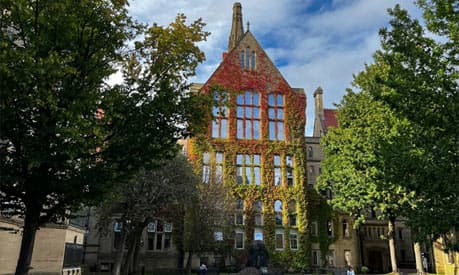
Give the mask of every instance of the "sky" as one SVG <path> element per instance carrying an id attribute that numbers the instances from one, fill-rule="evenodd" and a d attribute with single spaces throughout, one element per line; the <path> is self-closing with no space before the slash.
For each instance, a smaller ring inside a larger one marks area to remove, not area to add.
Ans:
<path id="1" fill-rule="evenodd" d="M 339 103 L 347 88 L 351 87 L 353 75 L 364 69 L 364 63 L 372 64 L 372 55 L 380 46 L 378 31 L 381 27 L 388 26 L 390 18 L 386 10 L 393 7 L 398 3 L 414 17 L 421 19 L 421 12 L 412 0 L 242 0 L 238 0 L 242 5 L 244 27 L 246 31 L 246 23 L 250 21 L 250 30 L 278 68 L 292 88 L 305 88 L 307 99 L 307 118 L 306 135 L 312 135 L 314 116 L 313 93 L 317 87 L 321 86 L 324 92 L 323 96 L 325 108 L 334 108 L 334 103 Z M 212 34 L 206 40 L 198 45 L 206 54 L 206 61 L 198 67 L 197 75 L 189 81 L 202 83 L 206 81 L 221 62 L 222 53 L 226 51 L 231 25 L 233 1 L 225 0 L 130 0 L 129 12 L 138 21 L 150 24 L 169 25 L 178 13 L 184 13 L 190 22 L 202 17 L 206 25 L 205 30 Z"/>

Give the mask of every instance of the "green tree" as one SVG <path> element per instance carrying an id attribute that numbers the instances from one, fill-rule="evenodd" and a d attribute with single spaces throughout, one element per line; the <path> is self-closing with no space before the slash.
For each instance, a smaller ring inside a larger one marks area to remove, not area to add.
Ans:
<path id="1" fill-rule="evenodd" d="M 374 100 L 368 92 L 364 77 L 358 76 L 355 80 L 355 85 L 363 89 L 360 93 L 355 93 L 349 90 L 338 107 L 338 118 L 339 128 L 331 128 L 321 140 L 321 144 L 326 158 L 322 163 L 323 174 L 319 177 L 318 188 L 324 191 L 329 189 L 334 193 L 330 203 L 335 208 L 357 217 L 356 226 L 365 221 L 365 215 L 372 211 L 378 213 L 378 219 L 388 219 L 388 238 L 393 272 L 397 272 L 394 237 L 394 223 L 397 217 L 403 213 L 405 208 L 411 207 L 413 193 L 406 190 L 401 184 L 396 174 L 397 166 L 392 160 L 406 151 L 410 151 L 410 144 L 405 142 L 411 133 L 409 123 L 405 120 L 400 120 L 393 114 L 389 108 L 380 102 Z"/>
<path id="2" fill-rule="evenodd" d="M 132 21 L 128 15 L 125 0 L 72 1 L 26 0 L 6 0 L 0 2 L 0 123 L 1 184 L 0 201 L 3 212 L 24 217 L 24 230 L 16 274 L 26 274 L 29 268 L 36 230 L 44 223 L 59 220 L 75 207 L 100 201 L 114 183 L 125 182 L 142 167 L 148 168 L 157 164 L 156 160 L 171 157 L 175 154 L 176 140 L 183 132 L 196 127 L 204 116 L 198 115 L 200 97 L 192 97 L 188 92 L 187 78 L 194 74 L 197 64 L 204 60 L 204 55 L 195 44 L 208 36 L 201 19 L 187 26 L 184 15 L 179 15 L 176 21 L 167 27 L 154 26 L 147 28 Z M 124 73 L 124 84 L 108 87 L 104 81 L 114 72 L 118 65 Z M 136 42 L 134 49 L 128 48 L 128 42 L 141 32 L 144 40 Z"/>
<path id="3" fill-rule="evenodd" d="M 144 231 L 148 224 L 156 218 L 160 218 L 167 221 L 179 221 L 181 217 L 176 216 L 173 209 L 181 208 L 186 205 L 197 196 L 197 186 L 198 180 L 186 158 L 181 155 L 179 155 L 172 160 L 163 161 L 159 168 L 148 170 L 142 169 L 128 184 L 120 186 L 114 193 L 115 200 L 107 201 L 100 209 L 100 220 L 98 225 L 102 231 L 110 227 L 115 214 L 120 215 L 118 221 L 122 226 L 122 234 L 120 247 L 128 247 L 127 254 L 123 256 L 124 250 L 120 248 L 116 256 L 113 270 L 113 274 L 119 274 L 122 268 L 125 274 L 135 273 L 137 270 L 137 258 L 143 231 Z M 124 258 L 124 267 L 121 266 Z"/>
<path id="4" fill-rule="evenodd" d="M 417 194 L 416 207 L 406 214 L 410 227 L 417 229 L 416 239 L 422 240 L 429 236 L 444 236 L 449 246 L 455 246 L 446 237 L 450 231 L 459 229 L 459 196 L 458 179 L 459 135 L 458 127 L 459 123 L 459 73 L 458 69 L 459 61 L 459 17 L 457 1 L 422 1 L 417 2 L 423 8 L 428 30 L 437 36 L 437 40 L 427 35 L 426 31 L 418 21 L 411 18 L 406 11 L 397 6 L 389 12 L 392 16 L 389 29 L 384 28 L 380 31 L 382 48 L 375 53 L 374 64 L 367 66 L 363 73 L 369 92 L 378 100 L 388 105 L 398 118 L 408 120 L 415 132 L 411 140 L 418 151 L 398 159 L 400 164 L 398 171 L 405 188 Z"/>

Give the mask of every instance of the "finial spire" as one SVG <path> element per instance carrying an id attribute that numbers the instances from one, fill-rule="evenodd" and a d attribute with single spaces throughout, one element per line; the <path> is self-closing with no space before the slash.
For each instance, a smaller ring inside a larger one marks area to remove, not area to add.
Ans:
<path id="1" fill-rule="evenodd" d="M 232 25 L 230 36 L 229 38 L 228 51 L 231 51 L 236 45 L 242 37 L 244 33 L 243 27 L 242 14 L 242 8 L 241 3 L 237 2 L 233 4 L 233 8 Z"/>

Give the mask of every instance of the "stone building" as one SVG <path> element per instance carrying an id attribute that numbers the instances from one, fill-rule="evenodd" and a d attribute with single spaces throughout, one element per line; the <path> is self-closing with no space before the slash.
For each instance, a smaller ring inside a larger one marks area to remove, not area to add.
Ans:
<path id="1" fill-rule="evenodd" d="M 293 270 L 312 268 L 344 269 L 348 265 L 358 265 L 357 236 L 352 227 L 352 220 L 347 217 L 337 215 L 327 205 L 324 197 L 313 189 L 315 178 L 320 172 L 320 161 L 322 157 L 317 137 L 304 139 L 306 98 L 303 88 L 292 88 L 278 70 L 249 29 L 243 31 L 242 8 L 238 2 L 233 5 L 233 18 L 227 53 L 223 53 L 223 61 L 207 81 L 193 86 L 195 90 L 210 94 L 214 96 L 213 119 L 206 135 L 194 137 L 187 146 L 190 156 L 202 178 L 203 184 L 212 184 L 212 179 L 221 178 L 224 184 L 229 186 L 236 205 L 232 232 L 226 236 L 218 235 L 222 241 L 229 241 L 233 246 L 232 257 L 225 259 L 226 263 L 241 267 L 250 262 L 250 247 L 262 242 L 270 255 L 270 264 Z M 207 257 L 210 265 L 218 264 Z"/>
<path id="2" fill-rule="evenodd" d="M 71 274 L 81 274 L 81 263 L 85 230 L 80 225 L 67 222 L 62 224 L 46 224 L 40 227 L 36 234 L 34 246 L 29 274 L 60 274 L 64 275 Z M 23 223 L 22 219 L 11 217 L 7 217 L 0 215 L 0 274 L 14 274 L 19 255 L 22 238 L 22 227 Z"/>

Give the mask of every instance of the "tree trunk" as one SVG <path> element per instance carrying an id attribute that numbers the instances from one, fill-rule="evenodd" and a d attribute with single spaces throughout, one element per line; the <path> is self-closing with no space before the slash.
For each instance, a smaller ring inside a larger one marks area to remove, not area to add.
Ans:
<path id="1" fill-rule="evenodd" d="M 191 275 L 191 271 L 192 259 L 193 254 L 190 250 L 188 253 L 188 254 L 186 266 L 186 274 Z"/>
<path id="2" fill-rule="evenodd" d="M 392 268 L 392 272 L 398 272 L 397 260 L 396 255 L 396 251 L 394 235 L 395 235 L 394 228 L 395 230 L 395 218 L 389 218 L 388 227 L 388 236 L 389 246 L 390 256 Z"/>
<path id="3" fill-rule="evenodd" d="M 139 258 L 140 246 L 142 235 L 143 229 L 137 236 L 136 243 L 133 260 L 133 264 L 132 265 L 134 274 L 139 274 Z"/>
<path id="4" fill-rule="evenodd" d="M 133 230 L 131 234 L 132 234 L 129 238 L 130 244 L 129 242 L 125 263 L 124 270 L 124 274 L 128 275 L 131 274 L 135 274 L 136 269 L 134 264 L 135 262 L 135 254 L 140 241 L 140 236 L 141 232 L 139 233 L 137 229 Z"/>
<path id="5" fill-rule="evenodd" d="M 416 267 L 417 273 L 418 275 L 422 275 L 425 274 L 424 269 L 422 264 L 421 251 L 421 247 L 419 242 L 415 242 L 414 244 L 414 248 Z"/>
<path id="6" fill-rule="evenodd" d="M 123 224 L 121 232 L 121 236 L 120 245 L 116 254 L 113 268 L 112 273 L 114 275 L 120 275 L 121 273 L 121 267 L 123 258 L 124 250 L 125 245 L 127 236 L 127 231 L 125 223 L 123 221 Z"/>
<path id="7" fill-rule="evenodd" d="M 26 212 L 24 221 L 23 232 L 23 236 L 22 238 L 20 252 L 16 268 L 15 275 L 24 275 L 28 274 L 30 267 L 33 251 L 36 232 L 39 227 L 39 221 L 41 210 L 41 208 L 37 207 L 29 207 L 25 206 L 29 209 Z"/>

